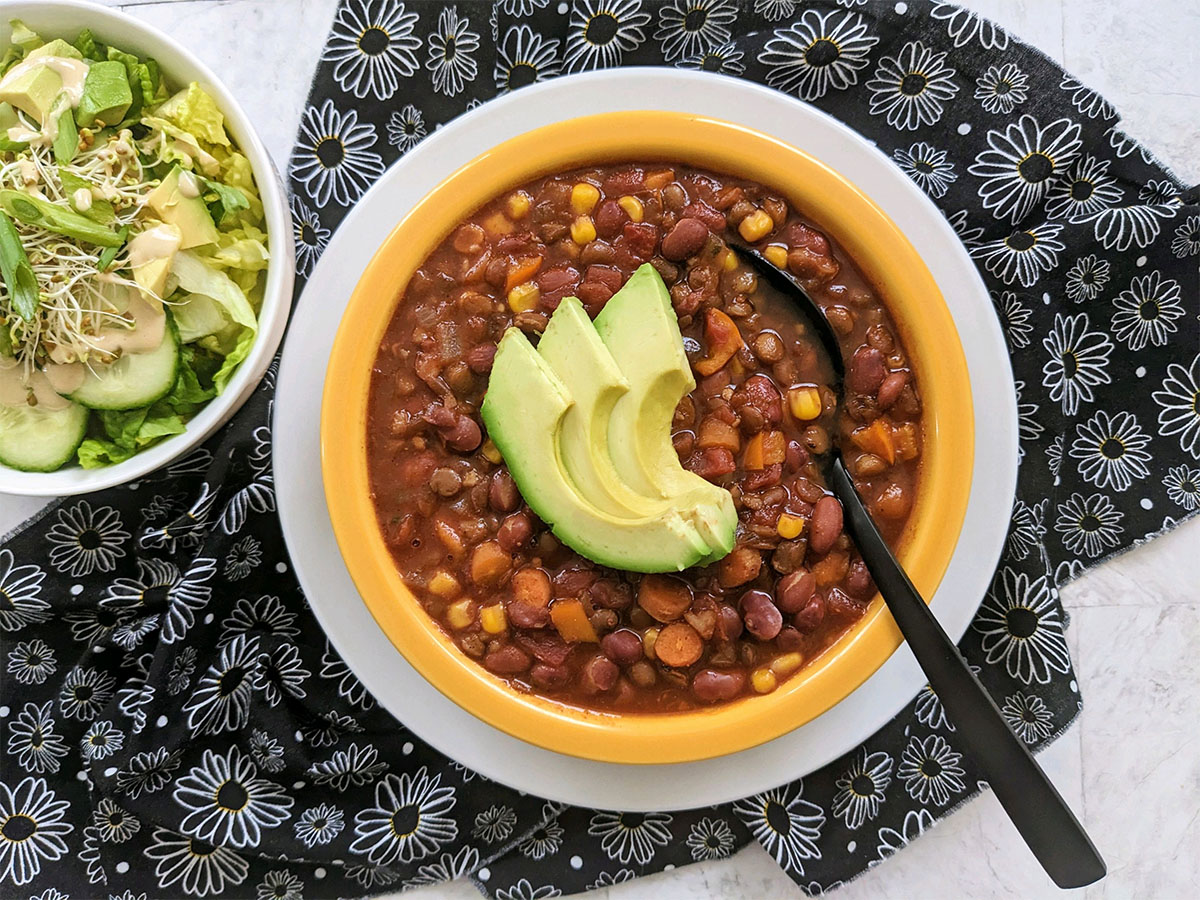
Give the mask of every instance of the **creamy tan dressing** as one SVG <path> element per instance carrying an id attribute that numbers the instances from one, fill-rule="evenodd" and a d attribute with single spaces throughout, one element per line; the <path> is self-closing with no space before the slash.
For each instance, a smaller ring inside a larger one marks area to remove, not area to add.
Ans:
<path id="1" fill-rule="evenodd" d="M 134 327 L 130 328 L 107 327 L 102 329 L 99 334 L 88 339 L 89 346 L 98 352 L 115 355 L 119 351 L 124 353 L 148 351 L 157 348 L 162 342 L 165 329 L 165 312 L 156 310 L 139 296 L 131 296 L 128 312 L 134 318 Z"/>
<path id="2" fill-rule="evenodd" d="M 193 173 L 186 171 L 181 172 L 177 182 L 179 193 L 183 196 L 189 198 L 194 198 L 200 196 L 200 187 L 198 181 Z"/>
<path id="3" fill-rule="evenodd" d="M 71 405 L 71 401 L 59 394 L 43 372 L 35 369 L 28 381 L 24 376 L 24 368 L 14 360 L 0 360 L 0 405 L 11 406 L 34 405 L 47 410 L 56 410 L 63 409 Z M 35 403 L 30 404 L 31 395 Z"/>
<path id="4" fill-rule="evenodd" d="M 50 363 L 46 365 L 43 370 L 47 380 L 53 389 L 61 394 L 70 394 L 82 386 L 86 375 L 86 367 L 80 362 L 65 364 Z"/>
<path id="5" fill-rule="evenodd" d="M 91 189 L 85 187 L 81 187 L 72 193 L 72 203 L 76 210 L 80 212 L 85 212 L 91 209 L 93 199 L 93 195 Z"/>
<path id="6" fill-rule="evenodd" d="M 10 127 L 7 131 L 8 139 L 14 142 L 20 142 L 31 143 L 36 141 L 43 136 L 41 131 L 32 129 L 23 123 L 19 123 Z"/>
<path id="7" fill-rule="evenodd" d="M 174 225 L 162 224 L 141 232 L 129 241 L 128 248 L 129 264 L 131 268 L 138 268 L 154 260 L 171 257 L 178 251 L 182 240 L 180 230 Z"/>

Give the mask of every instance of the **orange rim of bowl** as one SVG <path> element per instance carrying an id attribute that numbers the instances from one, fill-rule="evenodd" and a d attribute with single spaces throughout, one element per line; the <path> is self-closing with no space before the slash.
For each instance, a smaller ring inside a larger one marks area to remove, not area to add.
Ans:
<path id="1" fill-rule="evenodd" d="M 384 542 L 373 504 L 366 457 L 367 399 L 374 359 L 386 328 L 413 272 L 454 228 L 492 198 L 537 177 L 591 165 L 657 161 L 694 166 L 753 180 L 776 190 L 838 242 L 882 297 L 899 328 L 923 395 L 923 460 L 918 492 L 899 555 L 912 581 L 926 598 L 932 597 L 951 559 L 965 516 L 973 466 L 974 422 L 966 361 L 951 317 L 935 281 L 914 247 L 884 212 L 843 177 L 813 157 L 774 138 L 736 124 L 675 112 L 635 111 L 586 116 L 546 126 L 505 141 L 460 168 L 429 192 L 396 226 L 371 260 L 354 290 L 337 332 L 326 375 L 321 416 L 322 473 L 329 513 L 342 556 L 365 603 L 387 637 L 420 674 L 457 705 L 507 734 L 553 751 L 603 762 L 649 764 L 688 762 L 733 753 L 769 741 L 817 717 L 850 694 L 891 656 L 903 639 L 879 597 L 840 639 L 771 694 L 749 697 L 718 707 L 662 714 L 617 714 L 587 710 L 514 689 L 461 652 L 406 587 Z"/>

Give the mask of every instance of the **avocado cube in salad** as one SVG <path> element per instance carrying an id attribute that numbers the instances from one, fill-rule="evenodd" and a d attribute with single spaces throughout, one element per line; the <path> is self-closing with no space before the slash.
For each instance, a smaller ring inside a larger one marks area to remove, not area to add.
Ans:
<path id="1" fill-rule="evenodd" d="M 90 127 L 97 123 L 106 126 L 116 125 L 122 121 L 134 101 L 125 67 L 122 63 L 115 61 L 94 62 L 89 68 L 77 110 L 76 120 L 82 127 Z"/>

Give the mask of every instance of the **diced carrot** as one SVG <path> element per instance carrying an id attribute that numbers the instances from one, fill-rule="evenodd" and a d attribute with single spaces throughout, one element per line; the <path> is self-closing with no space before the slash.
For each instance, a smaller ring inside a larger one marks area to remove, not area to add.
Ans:
<path id="1" fill-rule="evenodd" d="M 742 461 L 743 467 L 750 471 L 758 471 L 764 469 L 764 440 L 763 433 L 759 432 L 752 437 L 748 443 Z"/>
<path id="2" fill-rule="evenodd" d="M 701 422 L 698 432 L 697 446 L 701 448 L 719 447 L 727 449 L 735 453 L 740 450 L 740 434 L 737 428 L 713 416 L 706 416 Z"/>
<path id="3" fill-rule="evenodd" d="M 532 256 L 519 259 L 507 270 L 505 293 L 512 291 L 514 287 L 532 279 L 539 271 L 543 263 L 543 256 Z"/>
<path id="4" fill-rule="evenodd" d="M 763 438 L 762 449 L 762 459 L 764 466 L 783 463 L 786 457 L 786 442 L 782 431 L 769 431 L 761 433 Z"/>
<path id="5" fill-rule="evenodd" d="M 551 620 L 562 638 L 569 643 L 597 643 L 599 639 L 593 626 L 589 619 L 581 601 L 574 598 L 557 600 L 550 608 Z"/>
<path id="6" fill-rule="evenodd" d="M 870 425 L 859 429 L 852 433 L 851 438 L 854 443 L 862 449 L 885 459 L 890 466 L 896 462 L 896 450 L 891 430 L 882 419 L 877 419 Z"/>
<path id="7" fill-rule="evenodd" d="M 706 376 L 713 374 L 722 368 L 744 343 L 736 324 L 727 314 L 715 308 L 711 307 L 706 310 L 705 335 L 707 346 L 707 356 L 695 363 L 694 367 L 701 375 Z"/>
<path id="8" fill-rule="evenodd" d="M 539 568 L 527 567 L 519 570 L 514 574 L 511 583 L 514 600 L 526 603 L 533 607 L 544 608 L 548 606 L 551 596 L 551 585 L 549 577 L 545 571 Z"/>
<path id="9" fill-rule="evenodd" d="M 703 650 L 703 642 L 700 636 L 692 626 L 683 622 L 678 622 L 666 626 L 660 631 L 654 644 L 654 652 L 658 659 L 666 665 L 674 667 L 689 666 L 699 660 Z"/>
<path id="10" fill-rule="evenodd" d="M 511 567 L 513 560 L 511 555 L 502 548 L 497 541 L 487 541 L 476 547 L 472 553 L 470 563 L 470 570 L 472 581 L 479 585 L 489 585 L 497 583 Z"/>

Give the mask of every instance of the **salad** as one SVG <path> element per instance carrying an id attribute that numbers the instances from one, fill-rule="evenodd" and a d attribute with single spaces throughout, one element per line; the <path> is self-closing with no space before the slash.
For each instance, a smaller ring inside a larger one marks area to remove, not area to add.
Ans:
<path id="1" fill-rule="evenodd" d="M 88 468 L 120 463 L 155 443 L 183 431 L 188 420 L 224 389 L 255 340 L 268 260 L 264 215 L 249 161 L 228 135 L 220 108 L 199 85 L 169 86 L 155 62 L 102 44 L 86 29 L 72 41 L 43 39 L 19 22 L 12 22 L 12 43 L 0 63 L 0 464 L 24 471 L 51 471 L 73 462 Z"/>

